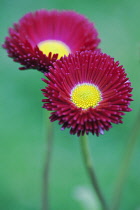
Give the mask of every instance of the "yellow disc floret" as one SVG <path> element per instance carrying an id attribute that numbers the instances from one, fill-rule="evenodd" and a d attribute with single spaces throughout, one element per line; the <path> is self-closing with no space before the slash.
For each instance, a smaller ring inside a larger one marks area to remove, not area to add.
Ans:
<path id="1" fill-rule="evenodd" d="M 58 54 L 58 59 L 59 59 L 65 55 L 68 56 L 70 52 L 71 52 L 69 48 L 64 42 L 55 40 L 45 40 L 47 41 L 43 41 L 38 44 L 39 49 L 45 54 L 48 56 L 49 53 L 52 52 L 52 54 Z"/>
<path id="2" fill-rule="evenodd" d="M 81 83 L 83 84 L 79 84 L 75 86 L 71 92 L 71 100 L 78 108 L 87 109 L 91 107 L 93 108 L 97 106 L 100 101 L 102 100 L 101 95 L 101 93 L 97 86 L 94 85 L 89 83 Z"/>

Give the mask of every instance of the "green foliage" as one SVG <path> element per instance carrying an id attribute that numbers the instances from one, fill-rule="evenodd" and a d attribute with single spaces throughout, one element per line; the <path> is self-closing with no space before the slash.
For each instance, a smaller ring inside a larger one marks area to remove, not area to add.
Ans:
<path id="1" fill-rule="evenodd" d="M 0 162 L 0 209 L 5 210 L 38 210 L 41 205 L 41 192 L 43 163 L 46 149 L 46 142 L 44 138 L 44 127 L 43 122 L 45 111 L 41 108 L 42 104 L 40 100 L 44 97 L 39 89 L 44 88 L 44 84 L 41 80 L 42 74 L 33 70 L 23 72 L 18 70 L 19 64 L 13 62 L 12 59 L 8 58 L 5 50 L 0 49 L 1 61 L 1 75 L 0 79 L 1 101 L 0 107 L 1 113 Z M 1 23 L 0 34 L 0 41 L 2 44 L 7 33 L 7 29 L 23 15 L 28 12 L 43 8 L 50 9 L 71 9 L 86 15 L 90 20 L 95 22 L 96 27 L 99 32 L 99 36 L 102 40 L 101 47 L 105 53 L 109 54 L 121 63 L 125 67 L 134 88 L 133 92 L 135 101 L 132 104 L 133 112 L 127 114 L 122 125 L 114 125 L 112 129 L 104 135 L 98 138 L 94 136 L 90 135 L 89 140 L 94 163 L 101 186 L 107 199 L 111 201 L 113 189 L 117 174 L 128 139 L 134 122 L 137 116 L 138 110 L 140 106 L 139 97 L 140 57 L 140 14 L 139 10 L 140 6 L 140 1 L 124 0 L 115 1 L 107 0 L 94 1 L 92 0 L 87 1 L 81 0 L 80 2 L 73 0 L 69 1 L 59 0 L 48 1 L 44 0 L 40 1 L 36 1 L 26 0 L 22 1 L 14 0 L 10 1 L 6 0 L 0 0 L 1 5 L 0 18 Z M 86 186 L 90 187 L 90 183 L 83 166 L 78 138 L 74 136 L 70 136 L 68 130 L 64 131 L 60 131 L 60 127 L 54 122 L 55 130 L 55 137 L 51 170 L 50 193 L 51 210 L 83 210 L 82 206 L 74 196 L 74 191 L 77 186 Z M 140 202 L 139 198 L 140 192 L 140 182 L 139 178 L 140 174 L 139 159 L 140 159 L 139 150 L 139 142 L 137 142 L 135 151 L 127 179 L 120 210 L 135 210 L 140 208 Z"/>

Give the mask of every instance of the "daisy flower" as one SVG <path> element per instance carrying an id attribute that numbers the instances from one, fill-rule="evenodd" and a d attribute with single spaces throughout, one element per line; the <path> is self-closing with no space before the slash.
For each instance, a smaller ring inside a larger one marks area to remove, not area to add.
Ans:
<path id="1" fill-rule="evenodd" d="M 86 17 L 73 11 L 58 11 L 56 10 L 48 11 L 44 9 L 35 12 L 29 13 L 22 17 L 19 22 L 14 24 L 12 28 L 9 28 L 9 36 L 5 40 L 3 46 L 7 51 L 9 57 L 13 58 L 14 61 L 18 62 L 23 66 L 18 69 L 24 70 L 25 69 L 36 69 L 42 72 L 47 72 L 49 66 L 53 66 L 53 62 L 59 59 L 65 55 L 67 56 L 71 53 L 75 53 L 76 51 L 91 50 L 95 50 L 100 42 L 97 31 L 95 28 L 93 23 L 89 21 Z"/>
<path id="2" fill-rule="evenodd" d="M 129 107 L 130 101 L 132 101 L 131 96 L 131 90 L 132 92 L 131 84 L 129 80 L 126 76 L 125 71 L 123 67 L 119 65 L 119 62 L 115 62 L 114 59 L 107 55 L 99 52 L 84 51 L 82 52 L 76 52 L 75 54 L 71 54 L 67 57 L 65 56 L 60 60 L 56 61 L 54 64 L 54 68 L 50 66 L 49 72 L 44 75 L 48 78 L 43 80 L 47 85 L 46 89 L 42 89 L 43 93 L 46 98 L 42 100 L 44 103 L 43 108 L 52 111 L 50 118 L 51 122 L 58 120 L 60 125 L 62 125 L 62 129 L 70 128 L 70 134 L 77 134 L 78 136 L 91 133 L 96 135 L 103 134 L 104 130 L 108 130 L 112 127 L 112 123 L 119 124 L 117 123 L 122 123 L 122 115 L 132 110 Z"/>

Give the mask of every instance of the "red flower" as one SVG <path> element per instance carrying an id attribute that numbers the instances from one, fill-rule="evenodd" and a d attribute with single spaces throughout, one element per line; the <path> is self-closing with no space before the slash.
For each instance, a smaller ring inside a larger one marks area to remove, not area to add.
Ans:
<path id="1" fill-rule="evenodd" d="M 14 24 L 13 28 L 9 28 L 9 36 L 7 37 L 3 46 L 7 50 L 9 57 L 13 58 L 15 62 L 19 62 L 19 63 L 24 66 L 20 68 L 21 70 L 26 69 L 38 69 L 39 71 L 46 72 L 48 71 L 48 67 L 53 65 L 53 63 L 56 59 L 68 54 L 73 53 L 77 51 L 90 50 L 95 50 L 97 47 L 100 41 L 97 36 L 99 36 L 95 28 L 93 23 L 89 22 L 89 20 L 83 16 L 73 11 L 59 11 L 55 10 L 51 11 L 44 10 L 40 10 L 35 12 L 27 14 L 20 19 L 18 23 Z"/>
<path id="2" fill-rule="evenodd" d="M 128 107 L 132 99 L 130 94 L 132 90 L 130 81 L 126 76 L 126 74 L 122 66 L 119 65 L 119 62 L 115 62 L 114 59 L 107 55 L 102 53 L 87 51 L 82 52 L 77 52 L 72 55 L 71 53 L 68 57 L 64 56 L 61 60 L 56 61 L 54 64 L 54 68 L 50 66 L 49 73 L 45 74 L 48 80 L 43 79 L 44 82 L 48 84 L 46 88 L 42 90 L 44 95 L 48 99 L 43 99 L 44 104 L 43 107 L 50 111 L 52 111 L 50 119 L 52 122 L 58 120 L 60 125 L 62 123 L 62 129 L 70 128 L 70 134 L 77 134 L 78 136 L 90 133 L 98 135 L 104 133 L 104 130 L 108 130 L 112 127 L 112 123 L 119 124 L 117 123 L 122 123 L 122 115 L 132 110 Z"/>

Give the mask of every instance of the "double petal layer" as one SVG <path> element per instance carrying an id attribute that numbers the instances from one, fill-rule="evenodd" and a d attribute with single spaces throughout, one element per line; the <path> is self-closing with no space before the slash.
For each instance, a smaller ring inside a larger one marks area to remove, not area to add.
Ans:
<path id="1" fill-rule="evenodd" d="M 112 127 L 112 123 L 119 124 L 117 123 L 122 123 L 122 116 L 127 112 L 132 111 L 129 107 L 132 95 L 131 92 L 132 91 L 131 84 L 127 76 L 123 67 L 119 63 L 114 61 L 114 59 L 107 55 L 102 53 L 87 51 L 82 52 L 77 52 L 74 54 L 70 54 L 68 57 L 64 56 L 61 60 L 59 60 L 54 63 L 54 67 L 50 67 L 49 72 L 45 74 L 47 78 L 42 80 L 48 85 L 45 89 L 42 89 L 43 93 L 46 98 L 42 100 L 44 103 L 43 107 L 48 110 L 52 112 L 50 118 L 51 122 L 58 120 L 60 125 L 62 125 L 62 129 L 70 128 L 70 134 L 77 134 L 78 136 L 90 133 L 98 135 L 104 133 L 104 130 L 108 130 Z"/>
<path id="2" fill-rule="evenodd" d="M 47 72 L 49 66 L 53 66 L 53 63 L 64 55 L 68 55 L 70 53 L 75 53 L 76 51 L 91 50 L 95 50 L 100 42 L 97 31 L 95 28 L 93 23 L 89 21 L 86 17 L 73 11 L 59 11 L 55 10 L 51 11 L 44 10 L 40 10 L 35 12 L 27 14 L 20 19 L 18 23 L 15 23 L 13 27 L 9 29 L 9 36 L 5 40 L 3 47 L 7 50 L 9 57 L 13 58 L 14 61 L 18 62 L 23 66 L 18 69 L 24 70 L 25 69 L 36 69 L 42 72 Z"/>

